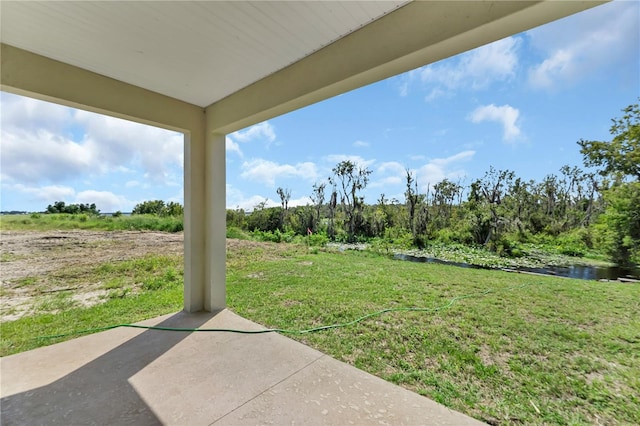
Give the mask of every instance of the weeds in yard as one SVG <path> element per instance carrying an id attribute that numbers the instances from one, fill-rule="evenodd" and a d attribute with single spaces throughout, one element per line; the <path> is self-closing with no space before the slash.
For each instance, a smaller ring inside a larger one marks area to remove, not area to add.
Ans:
<path id="1" fill-rule="evenodd" d="M 28 287 L 35 285 L 38 281 L 38 278 L 33 276 L 28 276 L 30 277 L 25 277 L 16 281 L 15 286 L 15 288 Z"/>
<path id="2" fill-rule="evenodd" d="M 52 294 L 48 294 L 38 297 L 38 299 L 34 306 L 34 312 L 48 312 L 55 313 L 65 311 L 77 307 L 78 303 L 74 301 L 70 292 L 60 292 Z"/>
<path id="3" fill-rule="evenodd" d="M 7 262 L 9 262 L 17 260 L 24 258 L 22 255 L 20 255 L 13 253 L 8 252 L 4 252 L 0 254 L 0 263 Z"/>

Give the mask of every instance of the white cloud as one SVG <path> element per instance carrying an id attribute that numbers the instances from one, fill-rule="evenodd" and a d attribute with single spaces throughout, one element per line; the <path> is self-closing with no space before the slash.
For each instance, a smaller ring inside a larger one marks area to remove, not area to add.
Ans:
<path id="1" fill-rule="evenodd" d="M 1 133 L 2 143 L 1 170 L 2 180 L 13 182 L 33 183 L 42 181 L 59 182 L 92 172 L 94 163 L 91 153 L 86 147 L 44 129 L 39 129 L 32 132 L 25 130 L 5 129 L 4 124 Z"/>
<path id="2" fill-rule="evenodd" d="M 445 158 L 441 158 L 433 159 L 430 163 L 434 164 L 440 167 L 445 167 L 453 163 L 470 160 L 475 154 L 475 151 L 467 150 Z"/>
<path id="3" fill-rule="evenodd" d="M 34 201 L 40 203 L 51 203 L 58 200 L 72 200 L 75 195 L 75 190 L 70 187 L 59 185 L 53 185 L 38 187 L 34 187 L 21 184 L 2 184 L 3 189 L 15 191 L 24 194 L 27 201 Z"/>
<path id="4" fill-rule="evenodd" d="M 243 162 L 241 176 L 242 178 L 264 183 L 270 186 L 274 186 L 276 179 L 295 178 L 299 178 L 310 181 L 316 180 L 318 175 L 317 168 L 315 164 L 311 162 L 304 162 L 293 165 L 287 164 L 280 164 L 264 159 L 254 159 Z"/>
<path id="5" fill-rule="evenodd" d="M 375 163 L 375 159 L 366 160 L 360 156 L 339 154 L 333 154 L 325 157 L 326 161 L 332 164 L 332 167 L 344 161 L 350 161 L 360 168 L 367 168 Z"/>
<path id="6" fill-rule="evenodd" d="M 421 68 L 418 68 L 397 76 L 396 79 L 398 82 L 398 87 L 400 96 L 404 97 L 408 95 L 409 91 L 409 88 L 414 81 L 418 78 Z"/>
<path id="7" fill-rule="evenodd" d="M 438 98 L 446 97 L 450 97 L 450 94 L 453 92 L 448 92 L 438 87 L 437 87 L 433 89 L 432 89 L 429 94 L 425 97 L 425 101 L 430 102 Z"/>
<path id="8" fill-rule="evenodd" d="M 75 119 L 86 131 L 82 145 L 91 152 L 94 167 L 104 173 L 110 171 L 123 164 L 139 164 L 150 178 L 159 183 L 165 182 L 169 170 L 174 167 L 182 168 L 184 159 L 183 154 L 184 135 L 154 127 L 79 110 L 75 114 Z"/>
<path id="9" fill-rule="evenodd" d="M 225 150 L 228 152 L 233 152 L 237 153 L 240 157 L 244 157 L 243 152 L 242 152 L 238 143 L 234 142 L 231 138 L 227 136 L 225 140 Z"/>
<path id="10" fill-rule="evenodd" d="M 545 60 L 540 64 L 532 68 L 529 73 L 529 81 L 534 87 L 551 88 L 559 77 L 567 78 L 570 75 L 574 73 L 572 60 L 574 60 L 572 52 L 563 50 L 558 50 L 552 54 L 552 56 Z"/>
<path id="11" fill-rule="evenodd" d="M 295 199 L 291 199 L 288 204 L 289 207 L 293 207 L 304 206 L 314 204 L 309 196 L 304 196 Z"/>
<path id="12" fill-rule="evenodd" d="M 258 204 L 266 201 L 265 207 L 278 207 L 281 205 L 280 200 L 276 195 L 274 190 L 274 197 L 272 198 L 261 195 L 255 195 L 247 196 L 240 190 L 234 187 L 230 184 L 226 184 L 226 209 L 236 209 L 240 208 L 246 211 L 253 211 Z M 309 196 L 303 196 L 294 199 L 290 199 L 288 205 L 291 207 L 303 206 L 312 204 Z"/>
<path id="13" fill-rule="evenodd" d="M 391 172 L 397 174 L 401 174 L 406 173 L 406 168 L 401 163 L 397 162 L 384 162 L 379 165 L 377 169 L 378 174 L 379 173 L 384 173 Z"/>
<path id="14" fill-rule="evenodd" d="M 391 186 L 402 184 L 406 178 L 406 167 L 398 162 L 384 162 L 379 165 L 376 170 L 374 175 L 371 176 L 375 178 L 368 187 L 373 188 Z"/>
<path id="15" fill-rule="evenodd" d="M 609 69 L 625 70 L 636 85 L 640 66 L 637 60 L 632 68 L 627 65 L 628 58 L 637 57 L 640 50 L 640 19 L 640 3 L 636 2 L 615 1 L 586 11 L 532 30 L 528 32 L 532 47 L 543 54 L 543 60 L 529 68 L 529 82 L 534 88 L 553 89 L 567 86 L 597 72 L 605 72 Z"/>
<path id="16" fill-rule="evenodd" d="M 260 195 L 245 196 L 242 191 L 234 187 L 230 184 L 226 184 L 226 207 L 229 209 L 235 209 L 240 208 L 246 211 L 253 211 L 256 205 L 266 200 L 266 207 L 276 207 L 280 205 L 279 203 L 269 198 L 265 198 L 264 196 Z"/>
<path id="17" fill-rule="evenodd" d="M 353 143 L 354 148 L 355 147 L 369 147 L 371 143 L 359 140 L 358 140 Z"/>
<path id="18" fill-rule="evenodd" d="M 503 127 L 503 139 L 509 141 L 513 140 L 521 134 L 520 130 L 516 123 L 519 117 L 519 110 L 508 105 L 498 106 L 491 104 L 490 105 L 480 106 L 470 114 L 469 119 L 474 123 L 479 123 L 485 121 L 494 121 L 500 123 Z"/>
<path id="19" fill-rule="evenodd" d="M 63 201 L 67 204 L 75 204 L 79 203 L 88 204 L 95 203 L 98 209 L 104 212 L 113 212 L 118 210 L 125 211 L 130 211 L 135 203 L 122 196 L 107 191 L 87 190 L 76 193 L 75 189 L 67 186 L 59 185 L 35 186 L 30 186 L 22 184 L 3 184 L 1 188 L 23 194 L 26 202 L 35 202 L 42 206 L 40 209 L 44 210 L 46 205 L 51 204 L 56 201 Z"/>
<path id="20" fill-rule="evenodd" d="M 381 179 L 379 179 L 369 185 L 372 188 L 380 187 L 384 187 L 392 185 L 398 185 L 402 183 L 403 183 L 403 178 L 399 176 L 388 176 Z"/>
<path id="21" fill-rule="evenodd" d="M 234 141 L 245 143 L 256 140 L 265 140 L 269 144 L 276 140 L 275 128 L 267 121 L 251 126 L 246 129 L 234 132 L 228 136 Z"/>
<path id="22" fill-rule="evenodd" d="M 446 178 L 450 180 L 454 180 L 462 178 L 468 174 L 461 167 L 459 163 L 470 161 L 475 154 L 475 151 L 470 150 L 461 152 L 446 158 L 437 158 L 430 161 L 426 164 L 420 167 L 414 172 L 421 192 L 425 192 L 429 186 L 432 186 Z"/>
<path id="23" fill-rule="evenodd" d="M 180 204 L 184 206 L 184 189 L 185 188 L 181 187 L 178 193 L 168 198 L 167 197 L 167 202 L 175 202 Z"/>
<path id="24" fill-rule="evenodd" d="M 446 178 L 452 180 L 456 180 L 462 178 L 467 175 L 466 171 L 462 168 L 462 164 L 471 160 L 475 154 L 475 151 L 468 150 L 443 158 L 438 158 L 432 159 L 416 169 L 409 170 L 417 181 L 419 189 L 422 193 L 426 192 L 428 187 L 432 186 Z M 370 188 L 383 188 L 394 191 L 393 187 L 403 187 L 406 183 L 406 178 L 407 168 L 399 162 L 386 162 L 381 164 L 376 170 L 375 176 L 378 178 L 369 185 Z M 394 197 L 399 199 L 403 197 Z"/>
<path id="25" fill-rule="evenodd" d="M 405 97 L 408 95 L 409 89 L 409 81 L 407 80 L 403 81 L 402 81 L 399 86 L 399 93 L 401 97 Z"/>
<path id="26" fill-rule="evenodd" d="M 1 114 L 2 126 L 3 131 L 11 133 L 28 128 L 44 130 L 53 133 L 62 134 L 66 133 L 69 122 L 73 117 L 74 109 L 56 104 L 2 92 L 0 95 L 2 106 Z"/>
<path id="27" fill-rule="evenodd" d="M 267 146 L 270 146 L 276 139 L 275 128 L 267 121 L 265 121 L 242 130 L 234 132 L 226 136 L 225 143 L 225 148 L 227 152 L 234 152 L 241 157 L 245 157 L 240 147 L 240 143 L 248 143 L 254 141 L 264 141 Z"/>
<path id="28" fill-rule="evenodd" d="M 517 37 L 509 37 L 478 48 L 450 59 L 426 66 L 419 69 L 420 81 L 432 89 L 425 99 L 429 101 L 448 94 L 459 89 L 466 88 L 474 90 L 486 89 L 494 82 L 498 81 L 502 82 L 512 80 L 516 73 L 518 65 L 518 58 L 517 54 L 519 46 L 521 40 Z M 413 79 L 410 74 L 409 79 Z"/>
<path id="29" fill-rule="evenodd" d="M 78 193 L 75 198 L 75 203 L 95 203 L 98 209 L 105 213 L 119 211 L 131 211 L 135 203 L 125 198 L 127 197 L 120 196 L 108 191 L 86 190 Z"/>
<path id="30" fill-rule="evenodd" d="M 61 182 L 81 177 L 141 168 L 154 181 L 164 184 L 174 168 L 183 168 L 183 136 L 179 133 L 88 112 L 77 110 L 14 95 L 2 93 L 2 180 L 29 183 Z"/>

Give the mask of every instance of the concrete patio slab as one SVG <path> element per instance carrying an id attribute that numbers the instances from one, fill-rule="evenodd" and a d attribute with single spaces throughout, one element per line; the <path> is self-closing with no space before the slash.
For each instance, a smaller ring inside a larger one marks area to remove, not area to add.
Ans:
<path id="1" fill-rule="evenodd" d="M 42 424 L 82 425 L 87 424 L 186 425 L 303 424 L 359 425 L 382 424 L 478 425 L 482 423 L 332 358 L 284 336 L 275 333 L 251 335 L 219 332 L 180 332 L 118 328 L 0 359 L 1 424 L 5 425 Z M 187 328 L 222 328 L 260 331 L 261 326 L 225 310 L 219 313 L 172 314 L 147 321 L 140 324 Z"/>

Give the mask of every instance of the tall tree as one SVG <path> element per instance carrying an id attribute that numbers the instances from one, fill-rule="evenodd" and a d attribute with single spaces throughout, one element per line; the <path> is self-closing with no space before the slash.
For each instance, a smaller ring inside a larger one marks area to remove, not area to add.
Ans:
<path id="1" fill-rule="evenodd" d="M 613 137 L 611 142 L 578 140 L 585 165 L 598 167 L 601 175 L 611 179 L 612 185 L 602 191 L 606 205 L 604 213 L 600 217 L 597 229 L 607 248 L 612 260 L 619 264 L 628 264 L 640 262 L 640 104 L 634 104 L 623 109 L 624 114 L 622 118 L 614 119 L 610 131 Z"/>
<path id="2" fill-rule="evenodd" d="M 284 232 L 284 226 L 285 220 L 288 210 L 288 204 L 290 200 L 291 194 L 291 190 L 287 188 L 286 190 L 281 187 L 277 187 L 277 193 L 281 200 L 281 205 L 282 207 L 280 221 L 280 229 Z"/>
<path id="3" fill-rule="evenodd" d="M 418 187 L 417 182 L 413 175 L 413 172 L 406 168 L 406 182 L 405 201 L 408 214 L 409 218 L 409 227 L 413 237 L 416 238 L 416 226 L 415 222 L 416 216 L 416 210 L 419 200 Z"/>
<path id="4" fill-rule="evenodd" d="M 434 207 L 434 217 L 438 219 L 438 223 L 436 224 L 436 228 L 439 229 L 445 228 L 449 226 L 454 201 L 457 195 L 462 190 L 461 186 L 445 178 L 444 180 L 434 185 L 432 202 Z"/>
<path id="5" fill-rule="evenodd" d="M 622 118 L 613 118 L 610 132 L 613 137 L 612 141 L 590 141 L 582 140 L 578 141 L 585 165 L 589 167 L 595 166 L 600 168 L 599 172 L 604 176 L 610 176 L 614 178 L 621 179 L 628 177 L 636 181 L 640 181 L 640 104 L 634 104 L 623 109 L 624 114 Z"/>
<path id="6" fill-rule="evenodd" d="M 369 175 L 373 172 L 365 167 L 357 166 L 353 161 L 345 160 L 336 165 L 332 170 L 334 175 L 328 179 L 330 183 L 339 187 L 342 205 L 346 215 L 348 227 L 347 232 L 350 239 L 355 237 L 358 224 L 362 221 L 362 213 L 364 205 L 364 198 L 358 194 L 365 189 L 369 181 Z"/>
<path id="7" fill-rule="evenodd" d="M 313 219 L 313 232 L 317 232 L 319 228 L 321 221 L 321 210 L 324 202 L 325 196 L 324 192 L 326 187 L 326 183 L 322 183 L 318 184 L 317 183 L 313 185 L 313 189 L 311 199 L 314 204 L 315 210 L 315 215 Z"/>
<path id="8" fill-rule="evenodd" d="M 503 228 L 505 223 L 505 219 L 500 209 L 502 202 L 507 190 L 511 185 L 514 175 L 513 171 L 505 170 L 497 170 L 490 166 L 490 170 L 486 172 L 484 178 L 478 181 L 478 188 L 488 207 L 491 214 L 491 226 L 484 242 L 485 245 L 492 241 L 499 239 L 500 232 Z"/>
<path id="9" fill-rule="evenodd" d="M 337 204 L 337 189 L 335 185 L 333 186 L 328 206 L 329 210 L 329 215 L 328 234 L 332 239 L 335 235 L 335 219 Z"/>

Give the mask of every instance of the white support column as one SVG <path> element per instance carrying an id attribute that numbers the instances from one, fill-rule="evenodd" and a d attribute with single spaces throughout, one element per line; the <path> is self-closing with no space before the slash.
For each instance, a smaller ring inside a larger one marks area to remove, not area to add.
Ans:
<path id="1" fill-rule="evenodd" d="M 201 126 L 197 128 L 192 128 L 189 133 L 185 133 L 184 140 L 184 311 L 189 312 L 196 312 L 204 309 L 205 261 L 206 257 L 205 248 L 206 223 L 205 218 L 206 205 L 205 194 L 205 159 L 206 147 L 204 114 L 203 114 Z"/>
<path id="2" fill-rule="evenodd" d="M 205 219 L 208 227 L 205 239 L 205 252 L 207 256 L 205 263 L 204 310 L 212 312 L 226 308 L 226 161 L 225 134 L 213 133 L 212 126 L 212 114 L 207 110 L 206 117 L 206 198 Z"/>
<path id="3" fill-rule="evenodd" d="M 185 134 L 184 185 L 185 194 L 184 239 L 185 280 L 184 285 L 184 311 L 195 312 L 203 310 L 212 312 L 224 309 L 226 305 L 226 169 L 225 134 L 214 134 L 210 129 L 208 115 L 203 114 L 202 126 Z"/>

